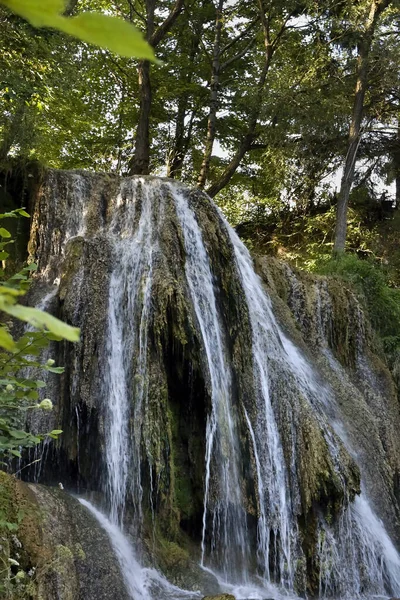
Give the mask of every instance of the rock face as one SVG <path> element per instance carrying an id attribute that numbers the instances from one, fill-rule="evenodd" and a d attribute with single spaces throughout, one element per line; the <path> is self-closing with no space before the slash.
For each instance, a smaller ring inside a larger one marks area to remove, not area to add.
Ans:
<path id="1" fill-rule="evenodd" d="M 400 499 L 398 482 L 400 478 L 400 438 L 398 434 L 400 425 L 399 394 L 391 373 L 386 365 L 362 307 L 353 292 L 339 280 L 306 274 L 274 259 L 261 258 L 256 261 L 258 271 L 267 285 L 281 319 L 296 342 L 311 354 L 323 377 L 327 379 L 337 395 L 340 418 L 346 428 L 346 433 L 357 452 L 357 462 L 362 469 L 363 477 L 369 493 L 380 510 L 380 516 L 385 519 L 386 526 L 395 539 L 400 539 Z"/>
<path id="2" fill-rule="evenodd" d="M 356 597 L 360 588 L 370 593 L 400 594 L 400 575 L 396 576 L 397 555 L 392 543 L 399 539 L 399 416 L 397 395 L 391 375 L 373 350 L 372 338 L 360 305 L 351 292 L 333 282 L 301 275 L 274 260 L 260 259 L 256 265 L 265 287 L 255 275 L 247 252 L 204 194 L 165 180 L 141 177 L 125 179 L 84 173 L 50 171 L 36 197 L 29 250 L 39 269 L 30 301 L 47 298 L 50 310 L 81 329 L 81 343 L 59 345 L 57 362 L 67 367 L 63 376 L 48 381 L 57 404 L 53 422 L 64 432 L 58 443 L 47 447 L 39 472 L 26 469 L 27 478 L 54 485 L 61 480 L 71 491 L 90 491 L 102 498 L 115 522 L 123 522 L 135 534 L 144 562 L 152 562 L 177 584 L 194 590 L 204 584 L 193 565 L 200 559 L 236 584 L 254 574 L 281 585 L 291 593 Z M 41 487 L 33 490 L 42 503 L 52 502 L 53 492 L 45 498 Z M 392 541 L 374 512 L 384 521 Z"/>
<path id="3" fill-rule="evenodd" d="M 3 507 L 6 502 L 8 506 L 6 517 L 10 522 L 20 522 L 17 531 L 7 536 L 3 533 L 2 544 L 7 540 L 3 555 L 7 563 L 9 558 L 19 563 L 18 571 L 24 575 L 16 581 L 12 580 L 8 589 L 11 598 L 38 598 L 60 600 L 109 600 L 111 589 L 116 598 L 126 600 L 130 598 L 125 589 L 118 564 L 106 533 L 100 528 L 95 520 L 79 502 L 67 494 L 55 488 L 49 488 L 39 485 L 25 484 L 1 473 L 0 481 Z"/>

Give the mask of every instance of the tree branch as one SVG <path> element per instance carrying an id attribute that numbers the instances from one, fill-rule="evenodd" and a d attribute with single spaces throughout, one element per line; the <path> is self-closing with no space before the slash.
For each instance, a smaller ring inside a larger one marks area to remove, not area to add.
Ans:
<path id="1" fill-rule="evenodd" d="M 245 30 L 235 38 L 229 42 L 221 49 L 220 54 L 221 55 L 224 53 L 239 41 L 245 37 L 254 26 L 260 19 L 258 15 L 253 21 L 251 21 Z"/>
<path id="2" fill-rule="evenodd" d="M 168 16 L 165 20 L 157 29 L 150 38 L 149 42 L 152 47 L 156 47 L 173 25 L 179 15 L 182 11 L 184 7 L 184 0 L 176 0 L 175 4 L 171 10 Z"/>
<path id="3" fill-rule="evenodd" d="M 220 72 L 222 72 L 229 66 L 237 60 L 241 58 L 246 55 L 250 48 L 255 44 L 257 38 L 253 38 L 242 51 L 238 53 L 220 65 Z"/>

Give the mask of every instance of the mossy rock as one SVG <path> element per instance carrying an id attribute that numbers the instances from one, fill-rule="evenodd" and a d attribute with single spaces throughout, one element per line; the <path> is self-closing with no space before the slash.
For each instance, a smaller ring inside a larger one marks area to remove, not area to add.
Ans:
<path id="1" fill-rule="evenodd" d="M 8 600 L 108 600 L 110 588 L 119 600 L 130 600 L 123 583 L 119 567 L 107 535 L 94 518 L 78 501 L 59 489 L 24 483 L 0 471 L 1 549 L 2 557 L 7 563 L 10 558 L 18 563 L 0 581 L 0 596 Z M 16 575 L 18 570 L 19 577 L 10 581 L 8 577 Z M 3 523 L 16 524 L 10 529 Z"/>

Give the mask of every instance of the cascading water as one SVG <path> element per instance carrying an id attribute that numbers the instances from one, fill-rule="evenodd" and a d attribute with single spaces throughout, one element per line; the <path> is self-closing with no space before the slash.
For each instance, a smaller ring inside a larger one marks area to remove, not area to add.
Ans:
<path id="1" fill-rule="evenodd" d="M 398 595 L 400 591 L 400 558 L 382 523 L 373 512 L 364 489 L 351 505 L 344 509 L 335 532 L 324 523 L 319 534 L 319 548 L 321 564 L 319 593 L 321 598 L 330 597 L 354 599 L 371 594 L 383 594 L 388 591 Z M 334 399 L 330 390 L 317 382 L 313 371 L 293 344 L 282 334 L 272 313 L 270 304 L 259 279 L 254 272 L 250 255 L 235 233 L 230 229 L 231 240 L 234 245 L 237 263 L 240 270 L 252 321 L 253 333 L 253 351 L 256 365 L 262 375 L 260 391 L 267 407 L 265 412 L 270 425 L 261 430 L 256 440 L 252 432 L 256 453 L 261 452 L 256 464 L 272 464 L 279 473 L 286 473 L 282 451 L 278 451 L 271 457 L 271 448 L 279 448 L 279 434 L 276 428 L 270 428 L 274 423 L 273 413 L 268 402 L 269 377 L 265 370 L 265 357 L 272 354 L 271 339 L 275 338 L 272 344 L 280 354 L 282 367 L 286 363 L 295 377 L 297 385 L 309 399 L 311 405 L 321 413 L 325 409 L 338 420 L 337 412 L 333 408 Z M 290 535 L 287 546 L 282 548 L 288 565 L 290 558 L 290 547 L 298 534 L 287 499 L 288 489 L 286 477 L 280 477 L 273 473 L 271 480 L 261 476 L 273 490 L 279 481 L 280 493 L 276 496 L 281 500 L 281 505 L 268 499 L 270 511 L 279 506 L 276 531 L 282 531 L 280 539 L 285 541 L 288 531 Z M 261 510 L 259 522 L 259 548 L 269 536 L 268 529 L 272 527 Z M 329 444 L 334 457 L 339 453 L 329 439 Z M 343 433 L 335 419 L 334 426 L 339 436 Z M 262 489 L 260 489 L 260 500 L 264 498 Z M 345 445 L 351 450 L 345 437 Z M 289 587 L 293 580 L 288 579 Z M 280 582 L 286 587 L 285 580 Z"/>
<path id="2" fill-rule="evenodd" d="M 104 374 L 102 394 L 105 399 L 108 427 L 106 438 L 107 482 L 110 501 L 112 522 L 122 524 L 124 515 L 125 500 L 128 489 L 128 470 L 132 460 L 133 491 L 136 511 L 140 514 L 142 489 L 140 477 L 140 456 L 141 430 L 146 362 L 146 342 L 147 324 L 151 292 L 153 244 L 152 233 L 152 198 L 148 189 L 142 198 L 142 207 L 137 228 L 135 223 L 136 209 L 135 197 L 136 187 L 132 181 L 131 186 L 118 197 L 110 229 L 113 237 L 114 267 L 110 280 L 109 293 L 108 331 L 106 353 L 107 368 Z M 131 441 L 129 423 L 131 414 L 134 358 L 137 338 L 139 338 L 138 358 L 135 375 L 136 389 L 134 404 L 134 435 Z M 122 210 L 123 204 L 128 199 L 126 209 Z"/>
<path id="3" fill-rule="evenodd" d="M 280 341 L 276 323 L 271 311 L 271 307 L 259 280 L 254 272 L 250 255 L 233 231 L 229 228 L 229 234 L 234 245 L 237 264 L 241 277 L 249 309 L 253 339 L 254 374 L 256 383 L 258 416 L 255 431 L 251 430 L 251 436 L 254 441 L 254 451 L 259 468 L 258 481 L 260 512 L 258 527 L 258 555 L 264 578 L 270 580 L 270 556 L 271 540 L 274 545 L 274 577 L 284 588 L 293 589 L 294 575 L 292 554 L 295 554 L 298 533 L 290 497 L 288 491 L 288 477 L 279 434 L 271 402 L 269 387 L 270 383 L 267 358 L 272 352 L 279 352 Z"/>
<path id="4" fill-rule="evenodd" d="M 233 408 L 231 403 L 232 393 L 232 380 L 221 329 L 209 259 L 203 241 L 201 231 L 192 209 L 188 206 L 187 199 L 172 188 L 179 221 L 183 231 L 186 253 L 185 271 L 195 312 L 198 320 L 204 346 L 206 367 L 209 372 L 212 403 L 211 413 L 208 418 L 206 430 L 205 484 L 202 541 L 202 565 L 205 560 L 207 529 L 211 520 L 211 557 L 221 568 L 226 577 L 238 577 L 245 580 L 247 576 L 247 564 L 250 551 L 246 527 L 246 514 L 244 510 L 239 478 L 239 470 L 240 456 Z M 211 462 L 214 461 L 218 476 L 217 501 L 212 505 L 210 501 Z"/>
<path id="5" fill-rule="evenodd" d="M 106 317 L 98 328 L 105 332 L 104 343 L 92 346 L 98 354 L 90 363 L 76 353 L 70 389 L 76 403 L 71 407 L 76 428 L 78 464 L 86 452 L 81 441 L 85 430 L 81 380 L 93 373 L 96 399 L 91 408 L 102 416 L 98 434 L 104 447 L 104 488 L 109 518 L 86 501 L 82 501 L 109 535 L 125 578 L 127 589 L 134 600 L 191 598 L 195 595 L 172 586 L 155 570 L 142 568 L 143 557 L 121 532 L 127 522 L 139 537 L 150 525 L 155 553 L 161 518 L 177 520 L 172 536 L 179 527 L 198 541 L 201 567 L 215 574 L 222 588 L 241 598 L 290 597 L 307 593 L 307 587 L 321 598 L 371 598 L 375 595 L 400 595 L 400 557 L 369 499 L 366 480 L 359 497 L 351 487 L 357 454 L 345 433 L 346 425 L 337 404 L 335 394 L 278 325 L 271 304 L 245 247 L 204 195 L 189 192 L 179 184 L 147 178 L 130 178 L 117 183 L 108 203 L 101 197 L 88 207 L 82 198 L 90 186 L 75 175 L 67 193 L 72 216 L 50 251 L 44 242 L 48 263 L 41 266 L 45 276 L 62 270 L 52 255 L 64 256 L 63 244 L 83 235 L 89 251 L 94 244 L 109 248 L 110 266 L 106 281 Z M 249 348 L 238 348 L 234 340 L 238 298 L 232 296 L 232 283 L 222 282 L 223 269 L 229 269 L 244 300 L 241 313 L 248 316 Z M 68 313 L 73 322 L 90 277 L 84 258 L 75 269 L 74 292 L 79 300 Z M 317 475 L 309 474 L 298 455 L 314 443 L 323 464 L 311 464 Z M 191 444 L 192 433 L 179 437 L 182 427 L 191 426 L 196 423 L 195 435 L 204 437 L 204 444 Z M 195 458 L 203 448 L 204 466 L 202 481 L 196 478 Z M 220 267 L 218 247 L 211 257 L 210 244 L 224 243 L 224 268 Z M 305 550 L 307 509 L 315 530 Z M 202 510 L 192 518 L 192 506 L 201 486 Z M 196 372 L 196 390 L 185 379 L 187 371 Z M 91 334 L 90 320 L 83 322 L 84 344 Z M 328 511 L 329 493 L 335 493 L 335 515 Z M 202 394 L 210 398 L 203 415 L 198 405 Z M 83 464 L 79 477 L 95 486 Z M 321 340 L 327 324 L 320 313 Z M 244 398 L 242 381 L 248 382 L 248 399 Z M 182 312 L 171 325 L 178 303 Z M 50 206 L 47 222 L 54 223 Z M 239 363 L 239 351 L 248 356 Z M 177 471 L 187 468 L 186 479 Z M 93 366 L 97 359 L 101 367 L 98 372 Z M 306 583 L 311 571 L 315 581 Z M 166 243 L 173 247 L 168 257 Z M 184 415 L 177 421 L 177 410 Z M 202 357 L 197 361 L 196 347 Z M 307 497 L 307 485 L 313 488 Z"/>

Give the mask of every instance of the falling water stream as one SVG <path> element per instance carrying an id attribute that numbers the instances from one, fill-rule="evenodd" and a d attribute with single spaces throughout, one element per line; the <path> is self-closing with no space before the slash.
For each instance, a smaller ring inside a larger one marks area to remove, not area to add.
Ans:
<path id="1" fill-rule="evenodd" d="M 321 546 L 321 563 L 325 566 L 321 572 L 320 597 L 359 598 L 365 593 L 382 594 L 388 588 L 397 596 L 400 592 L 400 558 L 382 523 L 375 514 L 368 501 L 367 491 L 364 487 L 361 494 L 343 513 L 336 532 L 324 524 Z M 260 390 L 266 404 L 265 418 L 269 421 L 269 427 L 264 426 L 255 444 L 255 452 L 260 453 L 257 464 L 267 464 L 268 448 L 279 448 L 279 435 L 274 425 L 273 413 L 268 405 L 268 376 L 265 370 L 265 357 L 274 352 L 279 353 L 283 376 L 285 364 L 295 378 L 298 386 L 320 417 L 324 417 L 324 410 L 336 412 L 334 395 L 328 388 L 319 383 L 312 368 L 294 345 L 281 331 L 272 312 L 270 303 L 259 278 L 254 271 L 250 255 L 233 230 L 229 228 L 231 240 L 234 245 L 236 258 L 246 294 L 253 331 L 253 352 L 258 370 L 264 376 Z M 273 506 L 280 506 L 278 526 L 286 535 L 280 537 L 284 540 L 289 531 L 288 544 L 282 550 L 289 562 L 290 542 L 298 534 L 288 507 L 283 456 L 281 451 L 274 455 L 271 462 L 281 475 L 273 474 L 266 487 L 278 489 L 279 504 L 275 502 Z M 259 540 L 268 539 L 268 532 L 263 532 L 264 526 L 270 527 L 261 513 L 259 527 Z M 327 442 L 334 457 L 336 453 L 331 437 L 327 431 Z M 354 454 L 345 436 L 343 441 L 350 453 Z M 335 425 L 340 438 L 342 429 L 335 420 Z"/>
<path id="2" fill-rule="evenodd" d="M 212 410 L 207 422 L 206 434 L 205 485 L 202 542 L 202 566 L 205 562 L 205 541 L 208 519 L 212 513 L 212 553 L 217 555 L 222 570 L 226 577 L 236 577 L 240 580 L 247 580 L 247 562 L 250 552 L 246 527 L 246 517 L 240 488 L 239 473 L 240 454 L 235 423 L 235 415 L 231 404 L 232 392 L 232 378 L 225 351 L 209 259 L 202 238 L 201 230 L 196 220 L 195 215 L 182 194 L 175 192 L 175 203 L 178 217 L 183 231 L 186 253 L 186 261 L 185 270 L 192 300 L 201 331 L 207 368 L 210 379 Z M 217 464 L 219 484 L 218 503 L 210 509 L 210 488 L 211 462 L 213 457 Z"/>
<path id="3" fill-rule="evenodd" d="M 105 406 L 105 456 L 107 471 L 105 491 L 108 507 L 107 516 L 85 499 L 79 500 L 94 516 L 107 533 L 120 565 L 127 589 L 133 600 L 192 599 L 200 595 L 174 587 L 154 569 L 143 567 L 139 556 L 123 530 L 128 497 L 133 506 L 137 527 L 141 520 L 143 494 L 141 465 L 143 448 L 143 421 L 147 403 L 148 335 L 152 312 L 153 277 L 160 251 L 158 239 L 164 221 L 163 194 L 172 196 L 185 247 L 185 276 L 202 345 L 203 367 L 211 404 L 206 426 L 204 482 L 204 502 L 201 538 L 201 567 L 215 576 L 223 589 L 239 598 L 295 598 L 296 564 L 303 559 L 298 523 L 300 483 L 294 466 L 285 460 L 271 389 L 276 370 L 271 372 L 270 361 L 279 364 L 279 377 L 299 390 L 319 423 L 334 465 L 338 463 L 338 436 L 351 455 L 355 455 L 350 444 L 341 434 L 343 428 L 333 392 L 321 383 L 308 361 L 280 329 L 273 313 L 271 303 L 254 269 L 250 254 L 222 216 L 216 216 L 233 249 L 237 274 L 244 292 L 251 326 L 253 376 L 256 395 L 256 418 L 243 409 L 253 454 L 258 503 L 256 552 L 251 544 L 240 476 L 242 458 L 239 437 L 237 408 L 234 404 L 233 376 L 212 266 L 195 209 L 182 185 L 137 178 L 125 180 L 115 203 L 107 234 L 111 242 L 113 259 L 108 294 L 107 342 L 104 352 L 104 369 L 99 393 Z M 320 598 L 358 599 L 400 594 L 400 557 L 368 499 L 368 490 L 364 485 L 362 494 L 343 511 L 338 523 L 331 526 L 322 519 L 319 528 L 318 550 L 321 566 L 319 589 Z M 84 230 L 75 218 L 71 221 L 75 235 Z M 83 209 L 80 201 L 79 210 L 83 220 Z"/>

